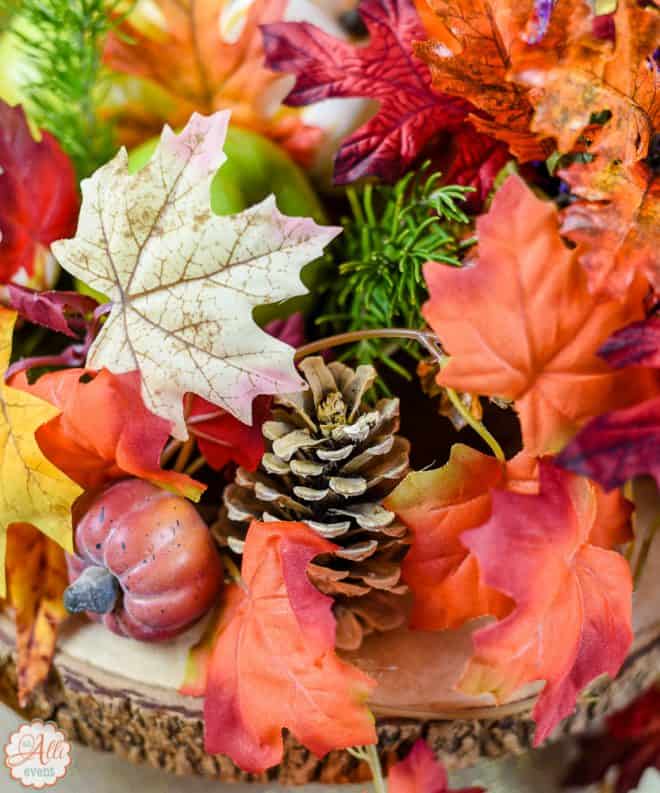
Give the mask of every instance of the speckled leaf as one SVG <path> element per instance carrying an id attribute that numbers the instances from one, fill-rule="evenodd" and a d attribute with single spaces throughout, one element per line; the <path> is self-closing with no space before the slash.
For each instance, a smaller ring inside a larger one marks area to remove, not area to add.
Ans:
<path id="1" fill-rule="evenodd" d="M 176 438 L 187 438 L 183 409 L 183 394 L 193 392 L 250 424 L 254 396 L 299 390 L 303 386 L 293 364 L 293 348 L 261 331 L 251 317 L 256 305 L 281 301 L 306 292 L 299 276 L 302 266 L 321 255 L 323 248 L 340 230 L 317 225 L 311 219 L 287 218 L 277 210 L 273 196 L 235 216 L 219 217 L 210 212 L 210 185 L 213 176 L 225 159 L 222 149 L 230 113 L 220 112 L 206 118 L 195 113 L 180 136 L 166 126 L 151 162 L 137 174 L 129 175 L 125 149 L 82 184 L 83 204 L 76 238 L 56 243 L 53 248 L 64 268 L 110 298 L 114 306 L 88 357 L 88 366 L 97 370 L 104 367 L 117 374 L 137 370 L 141 373 L 143 401 L 153 413 L 171 421 Z"/>
<path id="2" fill-rule="evenodd" d="M 30 523 L 68 550 L 73 550 L 72 539 L 71 506 L 82 490 L 46 459 L 37 444 L 34 433 L 40 426 L 57 415 L 58 410 L 35 396 L 10 388 L 0 379 L 0 469 L 2 473 L 2 485 L 0 489 L 0 597 L 5 595 L 5 564 L 6 534 L 8 527 L 15 523 Z M 13 328 L 17 316 L 15 312 L 0 308 L 0 371 L 4 372 L 9 364 Z"/>

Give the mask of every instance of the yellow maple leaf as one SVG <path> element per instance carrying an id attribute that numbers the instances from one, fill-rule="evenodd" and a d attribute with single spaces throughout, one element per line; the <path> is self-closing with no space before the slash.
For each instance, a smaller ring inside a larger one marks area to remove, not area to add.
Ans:
<path id="1" fill-rule="evenodd" d="M 62 595 L 68 583 L 65 555 L 61 548 L 29 524 L 12 524 L 7 536 L 7 584 L 9 605 L 15 609 L 18 689 L 19 705 L 26 707 L 29 694 L 47 677 L 55 650 L 58 628 L 68 615 L 63 603 Z"/>
<path id="2" fill-rule="evenodd" d="M 35 430 L 58 414 L 58 409 L 30 394 L 11 388 L 2 381 L 0 385 L 0 468 L 1 472 L 0 503 L 0 597 L 6 595 L 5 558 L 8 527 L 15 523 L 30 523 L 67 550 L 73 551 L 71 505 L 83 491 L 44 457 L 35 438 Z M 17 316 L 15 312 L 0 308 L 0 370 L 6 371 L 10 359 L 13 330 Z"/>

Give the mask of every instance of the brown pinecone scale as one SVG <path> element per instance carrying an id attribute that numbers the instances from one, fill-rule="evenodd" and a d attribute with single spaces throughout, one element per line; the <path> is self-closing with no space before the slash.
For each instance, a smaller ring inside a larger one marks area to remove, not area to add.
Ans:
<path id="1" fill-rule="evenodd" d="M 344 649 L 357 649 L 366 633 L 394 629 L 405 621 L 407 601 L 400 566 L 408 545 L 407 530 L 381 502 L 409 471 L 409 442 L 396 434 L 399 427 L 399 399 L 385 398 L 370 407 L 363 398 L 375 381 L 376 373 L 372 366 L 359 366 L 356 371 L 340 362 L 325 363 L 321 357 L 308 357 L 298 366 L 310 389 L 275 398 L 270 419 L 262 425 L 267 447 L 259 469 L 253 473 L 239 467 L 233 483 L 224 488 L 222 516 L 214 528 L 217 539 L 239 554 L 247 528 L 252 519 L 301 521 L 339 547 L 337 551 L 317 557 L 307 571 L 316 588 L 334 598 L 337 621 L 337 645 Z"/>

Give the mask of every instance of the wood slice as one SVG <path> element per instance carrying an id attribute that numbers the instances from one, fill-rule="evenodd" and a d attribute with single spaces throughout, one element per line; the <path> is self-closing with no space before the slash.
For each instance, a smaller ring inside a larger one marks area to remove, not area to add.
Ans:
<path id="1" fill-rule="evenodd" d="M 285 753 L 282 765 L 259 777 L 243 773 L 225 756 L 210 756 L 204 752 L 200 699 L 179 696 L 175 690 L 135 681 L 84 662 L 60 649 L 48 680 L 33 696 L 30 705 L 22 711 L 17 704 L 13 624 L 5 617 L 0 619 L 0 699 L 27 719 L 38 718 L 55 721 L 74 740 L 101 750 L 112 751 L 132 762 L 143 763 L 178 774 L 197 774 L 229 781 L 275 781 L 288 785 L 322 782 L 335 784 L 368 780 L 369 772 L 345 752 L 333 752 L 320 761 L 289 736 L 285 737 Z M 465 767 L 482 760 L 525 751 L 531 747 L 534 726 L 530 718 L 533 697 L 507 706 L 466 710 L 425 718 L 423 712 L 414 717 L 381 716 L 378 721 L 379 747 L 386 767 L 404 755 L 417 738 L 423 737 L 447 767 Z M 660 670 L 660 626 L 637 637 L 635 647 L 616 681 L 600 680 L 581 699 L 573 716 L 564 722 L 553 738 L 579 733 L 599 722 L 605 714 L 625 706 L 656 679 Z"/>

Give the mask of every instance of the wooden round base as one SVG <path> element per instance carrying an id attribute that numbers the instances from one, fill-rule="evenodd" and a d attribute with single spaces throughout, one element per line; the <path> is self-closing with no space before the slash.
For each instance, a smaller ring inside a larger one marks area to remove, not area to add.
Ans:
<path id="1" fill-rule="evenodd" d="M 204 752 L 200 700 L 181 696 L 172 690 L 141 684 L 82 662 L 59 651 L 47 682 L 33 696 L 28 708 L 20 710 L 16 694 L 16 672 L 11 624 L 3 620 L 0 626 L 0 699 L 28 719 L 37 718 L 57 722 L 71 739 L 101 750 L 114 752 L 132 762 L 144 763 L 178 774 L 199 774 L 227 781 L 275 781 L 288 785 L 322 782 L 336 784 L 368 780 L 368 770 L 345 752 L 333 752 L 320 761 L 288 736 L 285 740 L 285 753 L 282 765 L 257 778 L 243 773 L 225 756 L 211 756 Z M 531 747 L 534 729 L 530 716 L 533 699 L 512 706 L 451 714 L 451 718 L 406 718 L 383 715 L 378 720 L 379 745 L 385 767 L 404 755 L 419 736 L 423 737 L 448 767 L 466 767 L 484 758 L 493 758 L 525 751 Z M 581 699 L 574 715 L 561 726 L 555 737 L 579 733 L 596 724 L 607 713 L 625 706 L 656 679 L 660 670 L 660 630 L 637 637 L 635 648 L 616 681 L 600 680 Z"/>

